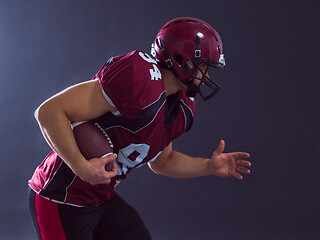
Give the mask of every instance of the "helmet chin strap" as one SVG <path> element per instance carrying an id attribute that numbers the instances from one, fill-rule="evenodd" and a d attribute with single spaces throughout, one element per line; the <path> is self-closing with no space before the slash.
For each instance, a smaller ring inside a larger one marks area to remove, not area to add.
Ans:
<path id="1" fill-rule="evenodd" d="M 191 97 L 195 97 L 199 92 L 201 95 L 202 96 L 200 88 L 200 85 L 198 86 L 194 84 L 194 82 L 195 76 L 194 76 L 188 71 L 191 76 L 192 76 L 190 81 L 182 81 L 186 86 L 187 84 L 187 89 L 186 96 Z M 198 35 L 196 35 L 195 40 L 195 56 L 194 54 L 195 59 L 197 59 L 201 57 L 200 43 L 200 39 Z M 197 65 L 197 67 L 199 71 L 199 67 Z M 203 82 L 199 79 L 201 82 L 200 84 Z"/>

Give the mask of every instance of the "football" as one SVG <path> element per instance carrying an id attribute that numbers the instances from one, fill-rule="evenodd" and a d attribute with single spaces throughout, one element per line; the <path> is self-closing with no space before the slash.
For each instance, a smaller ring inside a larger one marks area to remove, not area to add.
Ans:
<path id="1" fill-rule="evenodd" d="M 82 122 L 75 122 L 71 124 L 74 134 L 75 139 L 80 150 L 84 157 L 88 160 L 92 158 L 99 158 L 104 157 L 113 153 L 113 145 L 109 137 L 99 124 L 93 121 L 86 121 Z M 106 164 L 105 169 L 107 171 L 111 171 L 113 166 L 113 162 L 111 162 Z"/>

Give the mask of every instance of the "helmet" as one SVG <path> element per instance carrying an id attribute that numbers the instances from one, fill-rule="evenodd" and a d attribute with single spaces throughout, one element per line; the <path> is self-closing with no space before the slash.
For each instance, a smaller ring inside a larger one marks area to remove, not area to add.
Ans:
<path id="1" fill-rule="evenodd" d="M 181 17 L 173 19 L 165 24 L 158 33 L 151 48 L 151 55 L 157 60 L 161 66 L 172 70 L 178 79 L 188 86 L 187 96 L 194 97 L 198 92 L 204 99 L 208 99 L 213 96 L 220 90 L 220 86 L 211 80 L 207 73 L 208 67 L 215 67 L 223 69 L 225 66 L 222 43 L 220 36 L 209 24 L 199 19 L 188 17 Z M 199 88 L 205 85 L 211 90 L 206 94 Z M 201 82 L 197 87 L 194 83 L 194 79 L 199 79 Z M 198 70 L 202 72 L 203 77 L 197 77 Z M 206 67 L 206 70 L 201 69 L 200 65 L 204 63 Z"/>

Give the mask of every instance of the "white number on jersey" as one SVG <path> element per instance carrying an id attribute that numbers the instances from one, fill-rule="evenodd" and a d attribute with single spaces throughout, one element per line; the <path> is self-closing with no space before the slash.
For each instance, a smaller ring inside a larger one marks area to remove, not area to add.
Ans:
<path id="1" fill-rule="evenodd" d="M 155 69 L 149 69 L 151 77 L 151 80 L 157 80 L 155 81 L 160 80 L 161 80 L 161 73 L 158 67 L 156 66 L 158 65 L 153 64 L 153 68 Z"/>
<path id="2" fill-rule="evenodd" d="M 136 166 L 142 162 L 148 154 L 150 149 L 149 145 L 145 143 L 137 144 L 133 143 L 119 150 L 117 159 L 115 163 L 116 163 L 117 167 L 117 175 L 127 174 L 128 168 L 132 168 Z M 163 151 L 160 151 L 156 156 L 149 161 L 150 162 L 155 160 L 159 155 Z M 135 159 L 130 159 L 130 155 L 133 155 Z M 122 168 L 121 169 L 118 163 L 118 162 L 122 164 Z M 142 166 L 147 163 L 145 163 L 138 166 L 138 167 Z"/>
<path id="3" fill-rule="evenodd" d="M 156 60 L 151 57 L 146 53 L 142 52 L 139 52 L 139 54 L 143 59 L 149 63 L 157 64 Z"/>
<path id="4" fill-rule="evenodd" d="M 123 164 L 122 168 L 121 170 L 117 163 L 117 175 L 125 174 L 128 170 L 128 168 L 132 168 L 141 163 L 143 160 L 148 154 L 150 147 L 150 146 L 144 143 L 142 144 L 136 144 L 132 143 L 126 147 L 119 150 L 118 155 L 117 162 L 119 162 Z M 133 161 L 127 157 L 134 153 L 138 154 L 134 161 Z"/>
<path id="5" fill-rule="evenodd" d="M 142 52 L 139 52 L 139 54 L 143 59 L 149 63 L 152 63 L 153 67 L 153 69 L 149 69 L 150 74 L 151 76 L 151 80 L 157 80 L 155 81 L 161 80 L 161 73 L 157 65 L 157 64 L 156 60 L 155 60 L 147 54 Z"/>

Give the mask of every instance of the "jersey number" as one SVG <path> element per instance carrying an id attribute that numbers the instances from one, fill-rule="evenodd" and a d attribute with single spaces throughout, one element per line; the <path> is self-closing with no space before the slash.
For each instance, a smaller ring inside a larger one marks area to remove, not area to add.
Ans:
<path id="1" fill-rule="evenodd" d="M 118 155 L 117 162 L 120 162 L 122 165 L 122 169 L 117 163 L 117 175 L 125 174 L 128 170 L 128 168 L 132 168 L 136 166 L 141 163 L 148 154 L 149 152 L 150 147 L 149 145 L 144 143 L 140 144 L 135 144 L 133 143 L 123 148 L 118 152 Z"/>
<path id="2" fill-rule="evenodd" d="M 117 166 L 117 175 L 119 175 L 126 174 L 129 168 L 133 168 L 139 164 L 145 159 L 148 154 L 150 149 L 149 145 L 145 143 L 137 144 L 133 143 L 119 150 L 117 160 L 115 162 Z M 160 151 L 150 160 L 147 162 L 151 162 L 155 160 L 162 152 L 163 151 Z M 138 166 L 139 167 L 140 167 L 148 163 L 144 163 Z M 122 163 L 122 167 L 120 167 L 118 163 Z"/>
<path id="3" fill-rule="evenodd" d="M 151 76 L 151 80 L 161 80 L 161 73 L 157 65 L 157 62 L 147 54 L 142 52 L 139 52 L 139 54 L 143 59 L 149 63 L 152 63 L 153 69 L 149 69 L 150 74 Z"/>

